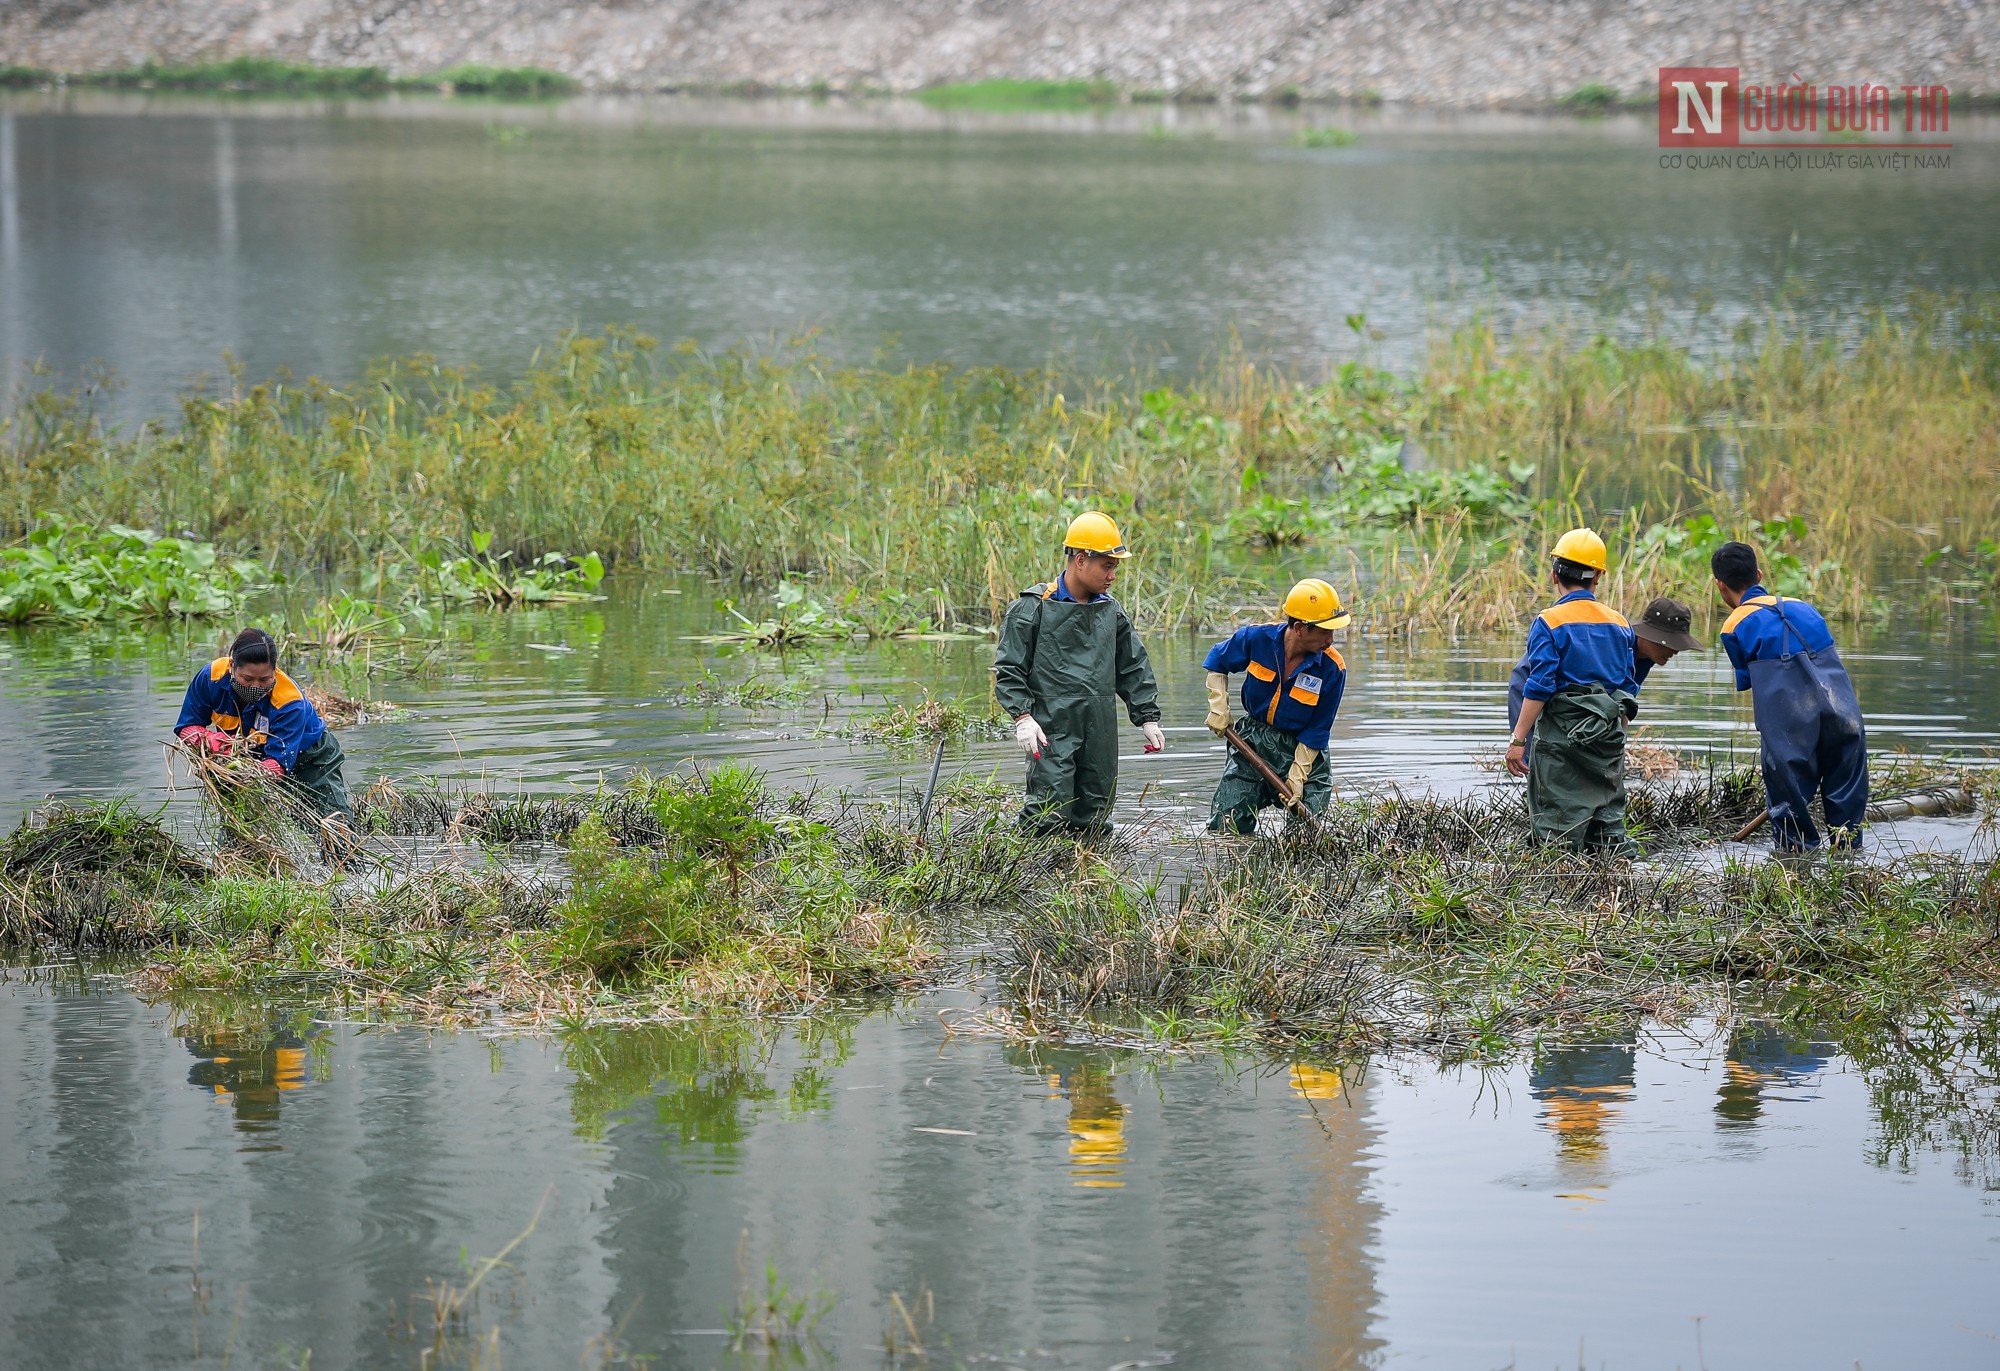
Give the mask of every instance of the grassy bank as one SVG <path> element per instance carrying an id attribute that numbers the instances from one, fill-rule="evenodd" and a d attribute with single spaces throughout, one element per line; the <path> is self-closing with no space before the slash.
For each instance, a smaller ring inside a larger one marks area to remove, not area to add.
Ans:
<path id="1" fill-rule="evenodd" d="M 135 67 L 70 73 L 16 66 L 0 67 L 0 86 L 37 87 L 60 83 L 85 87 L 219 93 L 370 96 L 399 91 L 502 96 L 513 98 L 546 98 L 572 93 L 580 87 L 572 78 L 541 68 L 465 64 L 426 76 L 396 76 L 380 66 L 324 67 L 265 57 L 243 56 L 220 62 L 175 64 L 147 61 Z"/>
<path id="2" fill-rule="evenodd" d="M 811 584 L 810 601 L 871 631 L 988 626 L 1019 587 L 1050 575 L 1065 519 L 1088 506 L 1113 512 L 1137 551 L 1119 591 L 1146 627 L 1207 626 L 1269 613 L 1281 581 L 1310 568 L 1353 592 L 1369 629 L 1512 627 L 1544 600 L 1543 552 L 1562 528 L 1589 521 L 1612 543 L 1611 599 L 1633 607 L 1666 592 L 1712 608 L 1705 554 L 1726 536 L 1750 536 L 1771 552 L 1781 585 L 1849 618 L 1884 611 L 1893 583 L 1901 602 L 1936 608 L 1992 595 L 2000 565 L 2000 297 L 1984 296 L 1872 316 L 1841 336 L 1816 337 L 1776 314 L 1712 362 L 1671 341 L 1634 344 L 1548 332 L 1508 341 L 1477 320 L 1438 340 L 1418 373 L 1402 377 L 1355 362 L 1311 385 L 1241 364 L 1184 385 L 1141 387 L 998 369 L 840 367 L 804 346 L 768 358 L 665 349 L 629 332 L 568 339 L 511 386 L 422 358 L 382 363 L 354 388 L 279 379 L 185 402 L 179 424 L 111 434 L 78 395 L 29 394 L 0 429 L 0 531 L 19 537 L 48 509 L 76 519 L 184 531 L 280 569 L 349 570 L 483 534 L 522 562 L 566 548 L 748 582 L 753 613 L 788 579 Z"/>
<path id="3" fill-rule="evenodd" d="M 359 809 L 367 850 L 343 878 L 302 857 L 281 813 L 260 829 L 248 794 L 224 797 L 221 850 L 197 852 L 128 807 L 53 807 L 33 817 L 0 848 L 0 945 L 41 954 L 120 949 L 148 959 L 136 982 L 148 995 L 247 992 L 401 1021 L 571 1026 L 698 1015 L 795 1013 L 874 994 L 993 974 L 991 1010 L 957 1017 L 952 1030 L 1074 1042 L 1128 1037 L 1284 1051 L 1412 1050 L 1449 1058 L 1502 1059 L 1553 1036 L 1720 1014 L 1741 994 L 1823 1020 L 1906 1022 L 1963 1012 L 2000 981 L 2000 880 L 1992 863 L 1930 856 L 1872 865 L 1714 864 L 1701 856 L 1758 804 L 1750 772 L 1680 776 L 1635 787 L 1632 818 L 1656 860 L 1640 866 L 1578 862 L 1533 846 L 1516 794 L 1456 800 L 1371 796 L 1339 804 L 1321 833 L 1249 844 L 1076 846 L 1023 838 L 1010 822 L 1011 790 L 963 786 L 946 794 L 920 849 L 911 813 L 810 795 L 776 796 L 749 773 L 729 768 L 589 796 L 500 798 L 418 784 L 372 791 Z M 1887 770 L 1883 789 L 1938 777 Z"/>

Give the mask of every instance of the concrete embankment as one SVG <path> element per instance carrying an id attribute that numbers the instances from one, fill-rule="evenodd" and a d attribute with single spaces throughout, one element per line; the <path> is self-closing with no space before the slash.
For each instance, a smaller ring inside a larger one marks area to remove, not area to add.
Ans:
<path id="1" fill-rule="evenodd" d="M 73 73 L 258 55 L 332 66 L 376 65 L 412 77 L 467 62 L 552 68 L 595 88 L 641 90 L 742 87 L 906 90 L 996 77 L 1107 81 L 1127 92 L 1252 99 L 1286 96 L 1404 100 L 1450 106 L 1543 105 L 1587 85 L 1635 96 L 1652 90 L 1658 66 L 1691 63 L 1739 66 L 1750 81 L 1942 83 L 1966 97 L 2000 92 L 2000 5 L 1991 0 L 1726 0 L 1147 0 L 0 0 L 0 62 Z"/>

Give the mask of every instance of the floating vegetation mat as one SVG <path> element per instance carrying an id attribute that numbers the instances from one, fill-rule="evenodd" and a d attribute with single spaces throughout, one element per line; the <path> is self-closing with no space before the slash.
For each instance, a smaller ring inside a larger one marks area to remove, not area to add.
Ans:
<path id="1" fill-rule="evenodd" d="M 365 840 L 340 872 L 301 861 L 277 870 L 253 842 L 257 790 L 228 792 L 227 843 L 203 854 L 126 805 L 52 805 L 0 845 L 0 941 L 35 955 L 118 948 L 145 954 L 139 989 L 167 999 L 222 990 L 284 996 L 358 1016 L 454 1025 L 571 1026 L 723 1014 L 791 1014 L 951 981 L 988 989 L 987 1007 L 952 1017 L 951 1031 L 1051 1040 L 1243 1045 L 1295 1052 L 1412 1049 L 1454 1059 L 1504 1057 L 1549 1036 L 1722 1014 L 1738 994 L 1796 1005 L 1820 1020 L 1904 1022 L 1968 1013 L 1971 997 L 2000 983 L 2000 879 L 1991 860 L 1931 855 L 1887 860 L 1715 861 L 1716 844 L 1757 809 L 1751 772 L 1677 773 L 1633 788 L 1632 814 L 1653 856 L 1640 864 L 1581 860 L 1535 845 L 1514 790 L 1449 799 L 1382 794 L 1341 801 L 1319 828 L 1247 843 L 1149 834 L 1091 845 L 1027 836 L 1013 824 L 1011 788 L 960 784 L 941 792 L 919 845 L 915 807 L 815 793 L 777 795 L 753 772 L 734 766 L 579 794 L 501 796 L 422 781 L 373 787 L 358 807 Z M 1884 776 L 1939 786 L 1939 769 L 1888 759 Z M 274 806 L 269 822 L 296 832 L 300 819 Z"/>

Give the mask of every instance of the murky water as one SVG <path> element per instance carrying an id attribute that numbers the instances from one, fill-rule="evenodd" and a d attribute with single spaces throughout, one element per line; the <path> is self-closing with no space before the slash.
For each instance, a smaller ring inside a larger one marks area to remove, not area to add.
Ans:
<path id="1" fill-rule="evenodd" d="M 299 675 L 401 706 L 342 735 L 351 783 L 417 773 L 511 789 L 616 783 L 636 767 L 664 771 L 706 758 L 746 759 L 784 787 L 848 787 L 882 793 L 924 782 L 929 754 L 840 737 L 842 729 L 889 706 L 933 696 L 982 702 L 989 693 L 991 646 L 980 642 L 910 642 L 779 654 L 689 641 L 727 626 L 713 588 L 695 579 L 660 581 L 625 574 L 605 583 L 612 597 L 602 605 L 509 613 L 465 612 L 452 617 L 445 647 L 416 675 L 302 667 Z M 146 632 L 19 630 L 0 632 L 0 756 L 0 824 L 11 826 L 29 806 L 48 796 L 133 794 L 154 803 L 170 798 L 165 748 L 188 677 L 218 652 L 214 627 Z M 1505 679 L 1521 648 L 1512 638 L 1417 646 L 1363 638 L 1345 645 L 1351 680 L 1329 750 L 1337 781 L 1454 793 L 1476 786 L 1513 784 L 1481 765 L 1505 738 Z M 2000 698 L 1990 689 L 2000 653 L 1989 616 L 1952 625 L 1905 623 L 1842 631 L 1841 644 L 1865 710 L 1872 748 L 1986 759 L 2000 747 Z M 1204 819 L 1222 753 L 1201 722 L 1206 707 L 1199 662 L 1211 639 L 1178 633 L 1150 638 L 1170 747 L 1148 757 L 1131 729 L 1122 761 L 1119 818 Z M 1724 657 L 1686 653 L 1648 680 L 1637 738 L 1725 762 L 1752 758 L 1757 742 L 1746 698 L 1735 694 Z M 703 681 L 726 687 L 747 681 L 790 682 L 794 701 L 755 709 L 684 702 Z M 1010 741 L 954 744 L 943 774 L 1016 776 L 1021 762 Z M 1885 829 L 1884 838 L 1964 843 L 1974 820 L 1919 820 Z"/>
<path id="2" fill-rule="evenodd" d="M 1837 318 L 1912 290 L 1993 286 L 2000 255 L 2000 119 L 1959 113 L 1949 169 L 1703 173 L 1662 170 L 1650 117 L 1584 121 L 1503 116 L 1123 108 L 1100 116 L 941 115 L 911 102 L 580 100 L 546 106 L 390 101 L 210 100 L 76 93 L 0 95 L 0 375 L 39 358 L 67 378 L 102 359 L 126 380 L 114 408 L 132 422 L 169 413 L 191 377 L 222 375 L 226 352 L 259 378 L 280 367 L 348 382 L 375 356 L 423 351 L 509 377 L 565 328 L 619 323 L 726 347 L 822 326 L 845 353 L 1033 366 L 1052 359 L 1098 375 L 1138 364 L 1197 370 L 1238 334 L 1251 356 L 1311 368 L 1356 354 L 1347 316 L 1363 313 L 1382 334 L 1371 355 L 1404 362 L 1421 348 L 1427 323 L 1481 307 L 1504 319 L 1552 312 L 1637 322 L 1650 304 L 1696 332 L 1763 308 L 1783 282 L 1807 312 Z M 1332 118 L 1359 128 L 1354 147 L 1307 149 L 1292 141 L 1302 122 Z"/>
<path id="3" fill-rule="evenodd" d="M 724 1364 L 727 1313 L 770 1263 L 793 1297 L 833 1300 L 795 1364 L 874 1365 L 915 1331 L 940 1367 L 1689 1365 L 2000 1365 L 2000 1213 L 1990 1113 L 1870 1054 L 1743 1029 L 1554 1048 L 1532 1066 L 1482 1076 L 1383 1061 L 1349 1070 L 1031 1048 L 946 1036 L 935 1014 L 976 990 L 809 1024 L 622 1030 L 551 1040 L 380 1030 L 245 1006 L 146 1007 L 108 978 L 12 969 L 0 997 L 0 1367 L 215 1366 L 416 1367 L 433 1341 L 429 1302 L 535 1222 L 441 1354 L 451 1366 L 494 1329 L 509 1366 Z M 1990 284 L 2000 170 L 1977 120 L 1951 173 L 1886 181 L 1670 182 L 1638 125 L 1464 119 L 1370 124 L 1354 149 L 1302 150 L 1268 112 L 1016 121 L 776 106 L 581 101 L 548 108 L 0 98 L 0 364 L 113 362 L 129 379 L 124 412 L 150 417 L 229 348 L 250 366 L 350 376 L 378 353 L 424 348 L 506 373 L 562 326 L 617 321 L 726 343 L 815 320 L 851 346 L 970 361 L 1193 364 L 1235 322 L 1256 355 L 1309 364 L 1352 350 L 1343 315 L 1362 310 L 1408 348 L 1435 297 L 1468 284 L 1516 307 L 1596 306 L 1657 268 L 1671 309 L 1712 291 L 1725 315 L 1793 271 L 1825 302 L 1877 300 L 1914 284 Z M 721 757 L 750 760 L 779 785 L 913 790 L 928 757 L 840 736 L 843 726 L 895 700 L 985 696 L 990 647 L 925 641 L 777 656 L 688 641 L 722 626 L 710 586 L 618 575 L 597 607 L 456 616 L 435 656 L 300 673 L 401 706 L 343 734 L 353 783 L 411 773 L 545 791 Z M 134 795 L 191 825 L 191 800 L 170 794 L 165 746 L 181 692 L 219 630 L 0 631 L 0 826 L 45 797 Z M 1451 791 L 1506 783 L 1476 761 L 1500 742 L 1511 639 L 1411 646 L 1358 639 L 1331 753 L 1340 782 Z M 1980 755 L 2000 740 L 1992 618 L 1842 631 L 1875 747 Z M 1171 750 L 1148 758 L 1130 734 L 1118 818 L 1199 823 L 1222 758 L 1201 724 L 1201 638 L 1155 637 Z M 1644 739 L 1739 760 L 1755 748 L 1748 710 L 1714 653 L 1659 670 L 1645 689 Z M 1974 820 L 1888 825 L 1878 847 L 1967 847 Z M 755 677 L 792 683 L 786 704 L 690 704 L 690 692 Z M 950 750 L 946 773 L 1018 775 L 1011 746 L 980 740 Z"/>
<path id="4" fill-rule="evenodd" d="M 831 1301 L 793 1365 L 880 1365 L 899 1296 L 932 1357 L 899 1365 L 1070 1367 L 1608 1366 L 1994 1366 L 2000 1183 L 1990 1151 L 1967 1160 L 1912 1128 L 1924 1092 L 1819 1045 L 1758 1029 L 1554 1050 L 1532 1067 L 1483 1075 L 1387 1065 L 1348 1071 L 1021 1047 L 943 1037 L 928 1001 L 855 1019 L 705 1032 L 673 1025 L 544 1041 L 367 1029 L 282 1016 L 154 1009 L 72 973 L 12 974 L 0 995 L 0 1365 L 41 1368 L 255 1366 L 415 1367 L 433 1342 L 432 1283 L 460 1285 L 532 1223 L 437 1364 L 466 1365 L 469 1344 L 497 1330 L 505 1366 L 595 1366 L 613 1347 L 661 1368 L 730 1365 L 724 1331 L 744 1289 L 764 1294 L 767 1262 L 791 1296 Z"/>

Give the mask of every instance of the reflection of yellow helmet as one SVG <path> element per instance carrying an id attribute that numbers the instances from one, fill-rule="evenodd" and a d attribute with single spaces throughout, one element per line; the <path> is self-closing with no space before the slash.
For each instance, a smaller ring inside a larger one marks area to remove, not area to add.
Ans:
<path id="1" fill-rule="evenodd" d="M 1291 1085 L 1302 1098 L 1310 1100 L 1340 1100 L 1345 1095 L 1346 1084 L 1340 1072 L 1301 1063 L 1293 1063 L 1291 1070 Z"/>
<path id="2" fill-rule="evenodd" d="M 1100 512 L 1090 511 L 1077 516 L 1070 524 L 1065 536 L 1064 545 L 1066 549 L 1075 549 L 1121 559 L 1131 556 L 1117 527 L 1110 517 Z"/>
<path id="3" fill-rule="evenodd" d="M 1351 615 L 1344 610 L 1337 594 L 1328 582 L 1313 577 L 1298 582 L 1285 598 L 1282 609 L 1286 617 L 1325 629 L 1345 628 L 1351 621 Z"/>
<path id="4" fill-rule="evenodd" d="M 1608 569 L 1608 558 L 1605 542 L 1596 532 L 1588 528 L 1577 528 L 1564 533 L 1553 548 L 1551 555 L 1603 572 Z"/>

